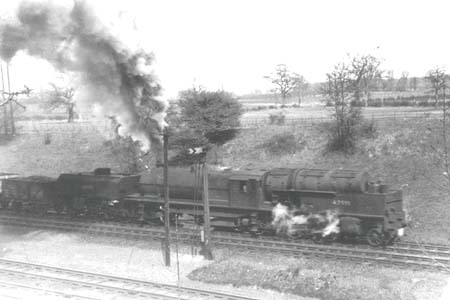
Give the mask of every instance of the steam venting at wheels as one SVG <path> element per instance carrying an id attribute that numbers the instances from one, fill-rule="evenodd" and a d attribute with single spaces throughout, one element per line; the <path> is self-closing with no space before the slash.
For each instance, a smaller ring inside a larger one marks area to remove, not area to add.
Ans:
<path id="1" fill-rule="evenodd" d="M 313 223 L 320 224 L 316 227 L 317 231 L 320 231 L 322 237 L 326 237 L 332 234 L 338 234 L 340 231 L 338 214 L 336 211 L 328 210 L 323 214 L 295 215 L 296 210 L 291 210 L 286 206 L 279 203 L 272 209 L 272 218 L 273 216 L 272 224 L 278 234 L 285 234 L 291 236 L 298 234 L 298 229 L 295 225 L 304 225 Z"/>

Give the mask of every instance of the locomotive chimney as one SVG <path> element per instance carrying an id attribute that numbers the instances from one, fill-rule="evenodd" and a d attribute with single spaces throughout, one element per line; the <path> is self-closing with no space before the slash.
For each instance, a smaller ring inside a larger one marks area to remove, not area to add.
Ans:
<path id="1" fill-rule="evenodd" d="M 111 169 L 109 168 L 98 168 L 94 170 L 94 175 L 98 176 L 101 175 L 111 175 Z"/>

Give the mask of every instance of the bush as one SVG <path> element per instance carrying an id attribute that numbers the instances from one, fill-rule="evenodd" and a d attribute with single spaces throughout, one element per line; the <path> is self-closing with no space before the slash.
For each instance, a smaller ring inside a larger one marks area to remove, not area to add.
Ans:
<path id="1" fill-rule="evenodd" d="M 352 153 L 355 149 L 357 140 L 360 135 L 360 131 L 358 127 L 361 127 L 362 121 L 361 110 L 357 107 L 356 107 L 344 112 L 337 116 L 335 121 L 331 123 L 328 128 L 329 134 L 328 142 L 326 147 L 328 151 L 333 152 L 338 151 L 346 153 Z"/>
<path id="2" fill-rule="evenodd" d="M 303 150 L 305 144 L 304 140 L 300 142 L 298 138 L 294 134 L 290 133 L 280 133 L 282 134 L 277 134 L 273 136 L 261 145 L 259 147 L 264 149 L 269 153 L 273 155 L 277 155 L 294 154 L 299 150 Z"/>
<path id="3" fill-rule="evenodd" d="M 350 154 L 354 152 L 357 143 L 360 138 L 365 138 L 369 139 L 377 137 L 377 128 L 375 122 L 372 120 L 365 120 L 361 117 L 360 112 L 354 111 L 345 118 L 347 119 L 338 123 L 337 121 L 332 122 L 325 125 L 329 133 L 329 138 L 327 144 L 327 150 L 331 152 L 338 151 Z"/>
<path id="4" fill-rule="evenodd" d="M 373 107 L 381 107 L 382 105 L 382 99 L 376 98 L 374 99 L 369 99 L 368 102 L 368 106 Z"/>
<path id="5" fill-rule="evenodd" d="M 377 135 L 377 130 L 375 122 L 372 120 L 368 121 L 367 120 L 363 121 L 359 130 L 360 137 L 361 136 L 365 138 L 375 138 Z"/>
<path id="6" fill-rule="evenodd" d="M 270 124 L 273 125 L 284 125 L 285 123 L 285 116 L 281 111 L 280 113 L 272 114 L 269 115 Z"/>

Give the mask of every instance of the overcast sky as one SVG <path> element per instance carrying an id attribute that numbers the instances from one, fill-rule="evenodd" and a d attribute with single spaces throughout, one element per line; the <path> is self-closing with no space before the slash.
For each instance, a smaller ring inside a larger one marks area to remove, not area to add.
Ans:
<path id="1" fill-rule="evenodd" d="M 106 24 L 121 19 L 121 25 L 133 29 L 145 48 L 154 52 L 156 59 L 155 70 L 163 87 L 163 97 L 170 98 L 176 96 L 179 91 L 197 84 L 213 90 L 222 88 L 237 94 L 248 93 L 257 90 L 265 91 L 271 87 L 263 77 L 271 72 L 277 64 L 284 63 L 292 70 L 303 75 L 310 82 L 325 81 L 325 75 L 337 63 L 343 60 L 347 54 L 371 54 L 383 59 L 383 69 L 393 70 L 396 77 L 406 70 L 412 76 L 422 76 L 434 66 L 449 66 L 450 58 L 450 13 L 448 1 L 395 1 L 391 0 L 359 1 L 326 0 L 302 1 L 226 0 L 222 1 L 206 0 L 176 0 L 144 1 L 132 0 L 100 1 L 89 1 Z M 15 57 L 11 63 L 12 83 L 16 86 L 28 85 L 34 88 L 46 85 L 55 75 L 46 63 L 37 61 L 23 54 Z M 2 0 L 2 18 L 13 15 L 15 6 L 18 1 Z"/>

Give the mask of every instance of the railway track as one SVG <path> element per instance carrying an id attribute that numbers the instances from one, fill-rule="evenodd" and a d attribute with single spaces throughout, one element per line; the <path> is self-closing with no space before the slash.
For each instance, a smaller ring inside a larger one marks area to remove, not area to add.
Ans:
<path id="1" fill-rule="evenodd" d="M 0 259 L 0 286 L 4 285 L 5 287 L 29 290 L 46 295 L 55 295 L 73 299 L 160 299 L 164 300 L 187 299 L 248 300 L 255 299 L 252 298 L 197 289 L 181 287 L 107 275 L 86 272 L 10 260 Z"/>
<path id="2" fill-rule="evenodd" d="M 399 253 L 416 254 L 423 254 L 440 256 L 445 257 L 450 257 L 450 246 L 437 244 L 414 242 L 397 242 L 393 245 L 390 245 L 383 248 L 378 248 L 387 252 L 387 251 Z M 338 243 L 339 247 L 345 247 L 351 249 L 367 249 L 369 250 L 378 249 L 371 246 L 362 243 L 358 244 Z M 291 243 L 312 244 L 313 242 L 306 240 L 296 240 Z M 275 238 L 262 237 L 258 237 L 261 239 L 265 239 L 271 241 Z M 286 239 L 277 239 L 277 240 L 285 243 Z"/>
<path id="3" fill-rule="evenodd" d="M 400 243 L 384 248 L 373 248 L 365 245 L 337 244 L 323 245 L 305 241 L 289 241 L 265 237 L 247 237 L 234 233 L 215 233 L 213 235 L 213 244 L 226 247 L 243 248 L 253 251 L 268 251 L 296 257 L 308 255 L 338 259 L 399 266 L 412 268 L 437 270 L 450 273 L 450 247 L 443 245 L 408 243 Z M 159 240 L 165 236 L 162 227 L 141 227 L 133 225 L 121 225 L 62 220 L 57 218 L 47 219 L 0 214 L 0 223 L 16 226 L 73 232 L 80 232 L 103 235 L 151 239 Z M 199 242 L 199 234 L 191 230 L 180 230 L 177 235 L 178 240 Z"/>

